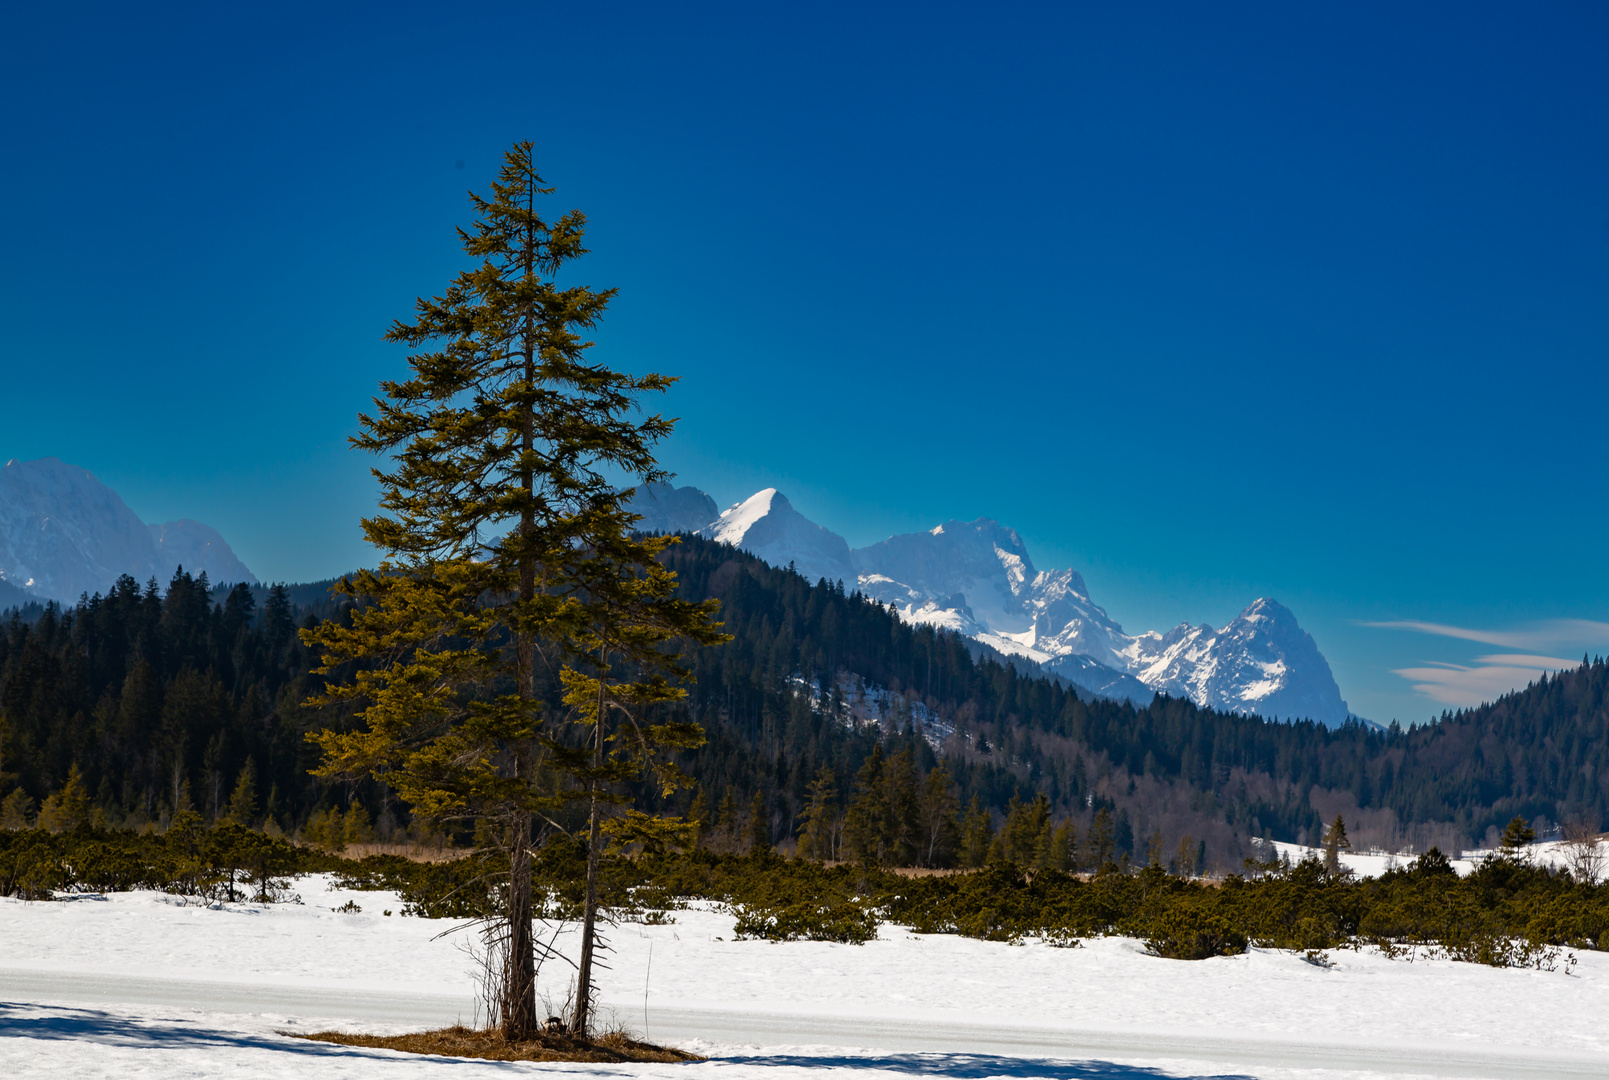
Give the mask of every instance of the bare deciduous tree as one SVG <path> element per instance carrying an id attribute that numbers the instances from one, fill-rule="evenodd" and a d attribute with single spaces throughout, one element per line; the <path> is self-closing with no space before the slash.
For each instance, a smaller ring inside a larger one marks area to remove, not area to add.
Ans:
<path id="1" fill-rule="evenodd" d="M 1563 824 L 1563 842 L 1562 849 L 1568 869 L 1576 880 L 1595 884 L 1602 874 L 1606 855 L 1602 837 L 1596 825 L 1577 819 Z"/>

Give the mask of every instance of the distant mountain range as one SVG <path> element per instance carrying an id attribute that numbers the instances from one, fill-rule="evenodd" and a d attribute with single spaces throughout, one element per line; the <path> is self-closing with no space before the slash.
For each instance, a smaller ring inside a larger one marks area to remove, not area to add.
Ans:
<path id="1" fill-rule="evenodd" d="M 647 531 L 692 532 L 741 548 L 778 567 L 791 566 L 807 579 L 839 581 L 892 608 L 907 622 L 951 629 L 1020 664 L 1049 672 L 1097 696 L 1146 703 L 1157 691 L 1188 698 L 1203 706 L 1273 718 L 1308 718 L 1336 727 L 1350 716 L 1327 662 L 1291 612 L 1272 599 L 1258 598 L 1225 627 L 1183 624 L 1164 633 L 1129 634 L 1091 599 L 1084 579 L 1075 569 L 1037 571 L 1018 533 L 992 520 L 952 521 L 852 551 L 844 538 L 804 517 L 776 489 L 767 488 L 723 511 L 698 488 L 648 485 L 639 489 L 631 504 Z M 194 520 L 144 524 L 112 489 L 81 468 L 47 457 L 30 463 L 12 460 L 0 472 L 0 608 L 39 599 L 71 602 L 84 593 L 106 592 L 121 574 L 165 584 L 179 565 L 216 583 L 258 582 L 216 531 Z"/>
<path id="2" fill-rule="evenodd" d="M 51 457 L 34 461 L 9 461 L 0 472 L 0 607 L 30 600 L 75 601 L 81 594 L 105 593 L 122 574 L 131 575 L 142 584 L 154 576 L 163 587 L 180 565 L 193 574 L 206 572 L 213 583 L 258 583 L 215 529 L 189 519 L 149 525 L 142 522 L 114 491 L 85 470 Z"/>
<path id="3" fill-rule="evenodd" d="M 1188 698 L 1205 707 L 1282 719 L 1306 718 L 1337 727 L 1351 715 L 1325 658 L 1288 609 L 1272 599 L 1258 598 L 1222 629 L 1185 623 L 1164 633 L 1129 634 L 1090 598 L 1085 581 L 1075 569 L 1037 571 L 1018 533 L 992 520 L 948 521 L 926 532 L 895 536 L 853 551 L 842 537 L 802 516 L 776 489 L 767 488 L 717 514 L 715 501 L 696 488 L 661 485 L 640 487 L 631 504 L 646 531 L 692 532 L 742 548 L 778 567 L 791 566 L 809 580 L 837 580 L 896 610 L 905 621 L 951 629 L 995 651 L 1034 664 L 1098 696 L 1147 703 L 1156 692 Z"/>

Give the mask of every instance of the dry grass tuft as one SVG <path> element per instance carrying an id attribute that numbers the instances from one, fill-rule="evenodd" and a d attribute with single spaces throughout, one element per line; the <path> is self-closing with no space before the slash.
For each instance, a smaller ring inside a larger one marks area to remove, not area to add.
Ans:
<path id="1" fill-rule="evenodd" d="M 439 844 L 397 843 L 372 842 L 368 843 L 349 843 L 339 854 L 348 859 L 360 860 L 371 855 L 398 855 L 415 862 L 432 863 L 453 860 L 471 853 L 469 849 L 457 848 Z"/>
<path id="2" fill-rule="evenodd" d="M 299 1035 L 304 1038 L 343 1045 L 387 1049 L 409 1053 L 506 1061 L 644 1062 L 669 1063 L 705 1060 L 696 1054 L 637 1041 L 620 1032 L 607 1033 L 591 1041 L 576 1040 L 562 1035 L 544 1035 L 535 1041 L 507 1043 L 498 1030 L 455 1027 L 393 1036 L 380 1036 L 330 1031 Z"/>

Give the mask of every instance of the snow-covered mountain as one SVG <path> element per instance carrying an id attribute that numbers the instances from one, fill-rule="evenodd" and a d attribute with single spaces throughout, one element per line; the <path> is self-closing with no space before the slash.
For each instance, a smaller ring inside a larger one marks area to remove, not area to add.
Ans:
<path id="1" fill-rule="evenodd" d="M 1183 624 L 1164 635 L 1151 632 L 1135 638 L 1134 661 L 1138 677 L 1155 689 L 1219 709 L 1286 718 L 1310 717 L 1334 726 L 1344 722 L 1349 712 L 1331 672 L 1312 637 L 1300 628 L 1293 613 L 1272 599 L 1258 599 L 1221 630 Z"/>
<path id="2" fill-rule="evenodd" d="M 724 511 L 699 532 L 707 538 L 739 547 L 778 567 L 792 566 L 808 580 L 842 580 L 852 583 L 856 576 L 847 543 L 842 537 L 810 521 L 796 511 L 785 497 L 773 488 L 767 488 Z"/>
<path id="3" fill-rule="evenodd" d="M 258 582 L 215 530 L 189 519 L 149 526 L 142 522 L 114 491 L 87 471 L 52 457 L 29 462 L 11 460 L 0 472 L 0 579 L 38 598 L 71 602 L 84 593 L 105 592 L 121 574 L 130 574 L 143 583 L 154 575 L 164 585 L 180 564 L 193 573 L 207 572 L 212 582 Z"/>
<path id="4" fill-rule="evenodd" d="M 808 579 L 844 580 L 879 602 L 892 605 L 906 621 L 952 629 L 1005 654 L 1026 659 L 1099 696 L 1147 702 L 1156 691 L 1186 697 L 1203 706 L 1276 718 L 1310 718 L 1335 727 L 1350 715 L 1326 660 L 1290 611 L 1272 599 L 1259 598 L 1222 629 L 1184 624 L 1165 633 L 1129 634 L 1090 598 L 1086 583 L 1076 569 L 1037 571 L 1018 533 L 990 519 L 946 522 L 927 532 L 900 535 L 852 552 L 841 537 L 803 517 L 777 490 L 768 488 L 731 507 L 697 532 L 739 547 L 777 566 L 792 565 Z M 682 488 L 675 495 L 689 505 L 696 489 Z M 638 504 L 651 505 L 640 492 Z"/>

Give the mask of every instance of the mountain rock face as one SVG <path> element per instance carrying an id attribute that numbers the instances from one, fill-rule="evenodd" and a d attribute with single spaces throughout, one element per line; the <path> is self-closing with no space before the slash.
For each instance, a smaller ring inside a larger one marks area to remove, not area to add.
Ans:
<path id="1" fill-rule="evenodd" d="M 696 533 L 718 517 L 716 502 L 707 494 L 691 486 L 678 488 L 662 483 L 650 483 L 638 486 L 627 506 L 630 511 L 642 517 L 637 527 L 645 532 L 670 533 L 686 532 Z"/>
<path id="2" fill-rule="evenodd" d="M 213 583 L 257 583 L 256 577 L 238 559 L 218 532 L 206 525 L 189 518 L 158 525 L 148 525 L 147 529 L 156 548 L 156 564 L 159 569 L 182 566 L 194 574 L 205 571 Z M 173 569 L 167 569 L 166 574 L 171 575 Z"/>
<path id="3" fill-rule="evenodd" d="M 36 598 L 71 602 L 84 593 L 105 592 L 121 574 L 130 574 L 142 583 L 153 576 L 164 584 L 180 564 L 194 574 L 205 570 L 213 582 L 257 582 L 216 531 L 190 520 L 147 526 L 125 505 L 119 496 L 87 471 L 52 457 L 30 462 L 9 461 L 0 473 L 0 579 Z"/>
<path id="4" fill-rule="evenodd" d="M 1272 599 L 1258 599 L 1222 629 L 1184 624 L 1168 632 L 1130 635 L 1090 598 L 1086 583 L 1076 570 L 1037 571 L 1018 533 L 990 519 L 945 522 L 928 532 L 900 535 L 852 552 L 842 538 L 803 517 L 776 489 L 767 489 L 730 508 L 700 530 L 704 536 L 738 546 L 776 566 L 792 565 L 808 579 L 842 580 L 881 603 L 893 605 L 905 621 L 955 630 L 1003 654 L 1028 660 L 1098 696 L 1147 703 L 1156 692 L 1189 698 L 1201 706 L 1280 719 L 1311 719 L 1334 727 L 1350 715 L 1326 660 L 1290 611 Z"/>

